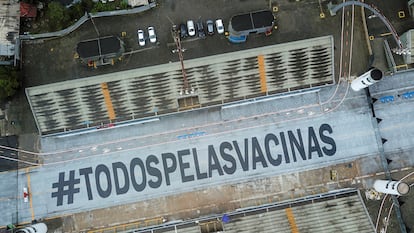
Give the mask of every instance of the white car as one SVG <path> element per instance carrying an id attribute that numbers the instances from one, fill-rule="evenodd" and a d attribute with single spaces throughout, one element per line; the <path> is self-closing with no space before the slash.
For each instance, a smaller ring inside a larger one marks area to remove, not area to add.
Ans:
<path id="1" fill-rule="evenodd" d="M 151 43 L 156 43 L 157 40 L 154 27 L 148 27 L 148 31 L 149 39 Z"/>
<path id="2" fill-rule="evenodd" d="M 188 35 L 191 36 L 195 36 L 196 33 L 194 24 L 193 20 L 189 20 L 187 21 L 187 25 Z"/>
<path id="3" fill-rule="evenodd" d="M 145 46 L 145 42 L 146 44 L 145 40 L 144 31 L 139 29 L 137 32 L 139 45 L 141 46 Z"/>
<path id="4" fill-rule="evenodd" d="M 216 23 L 216 27 L 217 31 L 219 34 L 223 34 L 224 32 L 224 28 L 222 19 L 218 19 L 214 22 Z"/>

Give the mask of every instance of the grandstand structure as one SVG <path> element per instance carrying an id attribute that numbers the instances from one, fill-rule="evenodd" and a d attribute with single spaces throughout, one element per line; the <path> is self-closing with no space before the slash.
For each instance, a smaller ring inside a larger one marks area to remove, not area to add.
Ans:
<path id="1" fill-rule="evenodd" d="M 334 84 L 334 70 L 333 39 L 332 35 L 316 38 L 229 53 L 194 59 L 186 61 L 186 71 L 188 81 L 195 92 L 187 93 L 182 93 L 182 72 L 178 63 L 172 63 L 102 75 L 57 83 L 27 88 L 26 94 L 40 134 L 45 135 L 69 131 L 99 127 L 105 125 L 117 123 L 198 108 L 218 105 L 257 97 L 289 92 Z M 191 97 L 191 102 L 181 102 L 183 94 Z"/>
<path id="2" fill-rule="evenodd" d="M 370 219 L 360 194 L 358 190 L 352 189 L 345 189 L 334 192 L 308 196 L 304 198 L 294 199 L 279 203 L 274 203 L 237 210 L 226 214 L 210 216 L 205 218 L 169 222 L 144 228 L 127 230 L 117 230 L 116 226 L 111 228 L 116 232 L 129 233 L 205 233 L 215 232 L 238 233 L 248 233 L 255 232 L 266 233 L 316 232 L 326 233 L 337 232 L 348 232 L 371 233 L 374 231 L 374 226 Z M 89 231 L 91 233 L 106 232 L 109 228 Z"/>

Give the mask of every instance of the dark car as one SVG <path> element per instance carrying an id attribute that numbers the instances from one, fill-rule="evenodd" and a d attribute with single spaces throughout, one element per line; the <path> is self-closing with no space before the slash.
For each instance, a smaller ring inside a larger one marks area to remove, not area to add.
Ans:
<path id="1" fill-rule="evenodd" d="M 181 38 L 186 38 L 188 36 L 187 27 L 184 23 L 181 23 L 180 26 L 180 34 Z"/>
<path id="2" fill-rule="evenodd" d="M 206 34 L 205 33 L 203 24 L 201 20 L 199 20 L 196 25 L 197 27 L 198 36 L 203 39 L 206 38 Z"/>
<path id="3" fill-rule="evenodd" d="M 214 22 L 212 20 L 208 20 L 206 21 L 207 29 L 207 33 L 210 35 L 214 35 Z"/>

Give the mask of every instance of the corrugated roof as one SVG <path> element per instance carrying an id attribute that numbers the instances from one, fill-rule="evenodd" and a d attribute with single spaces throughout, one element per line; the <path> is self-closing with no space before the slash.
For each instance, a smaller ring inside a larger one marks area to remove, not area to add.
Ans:
<path id="1" fill-rule="evenodd" d="M 341 191 L 312 196 L 305 198 L 293 200 L 278 204 L 276 203 L 265 206 L 252 207 L 245 210 L 239 210 L 227 214 L 229 217 L 229 223 L 221 223 L 220 217 L 201 220 L 198 225 L 195 219 L 180 223 L 164 226 L 156 226 L 145 229 L 140 229 L 125 231 L 125 233 L 138 232 L 143 233 L 147 233 L 151 232 L 156 233 L 190 233 L 211 233 L 220 228 L 219 231 L 224 233 L 282 233 L 305 232 L 331 233 L 335 232 L 348 233 L 374 233 L 374 228 L 364 204 L 357 190 L 341 190 Z M 215 223 L 218 227 L 205 227 L 206 223 Z"/>
<path id="2" fill-rule="evenodd" d="M 22 2 L 20 2 L 20 15 L 21 17 L 30 18 L 36 18 L 37 14 L 37 10 L 36 6 L 28 3 Z"/>
<path id="3" fill-rule="evenodd" d="M 265 233 L 284 232 L 288 233 L 295 232 L 307 232 L 330 233 L 334 232 L 351 233 L 355 233 L 374 232 L 373 226 L 366 211 L 363 203 L 359 195 L 352 195 L 326 200 L 317 200 L 305 203 L 291 203 L 291 207 L 281 209 L 233 219 L 230 223 L 224 225 L 224 231 L 227 233 L 244 233 L 258 232 Z"/>

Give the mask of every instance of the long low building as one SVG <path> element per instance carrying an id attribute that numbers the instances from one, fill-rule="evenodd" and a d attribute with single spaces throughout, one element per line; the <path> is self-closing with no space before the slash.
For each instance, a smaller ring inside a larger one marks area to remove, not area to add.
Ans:
<path id="1" fill-rule="evenodd" d="M 359 192 L 355 190 L 350 189 L 292 200 L 281 203 L 276 203 L 253 207 L 207 218 L 188 220 L 171 224 L 167 222 L 166 224 L 140 229 L 135 229 L 123 231 L 123 233 L 194 233 L 215 232 L 238 233 L 248 233 L 255 232 L 266 233 L 317 232 L 321 233 L 346 232 L 371 233 L 375 231 Z"/>
<path id="2" fill-rule="evenodd" d="M 303 89 L 334 84 L 334 70 L 333 39 L 330 35 L 323 37 L 257 48 L 185 61 L 186 72 L 190 90 L 183 90 L 183 76 L 179 62 L 91 77 L 46 85 L 27 88 L 26 93 L 40 134 L 43 135 L 100 126 L 191 109 L 222 104 L 240 100 Z"/>

